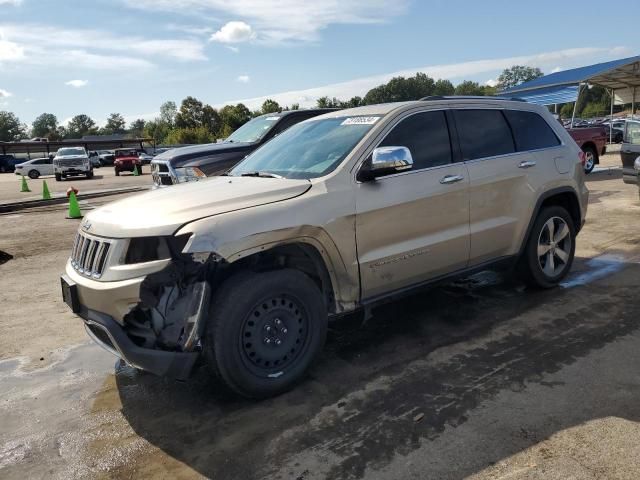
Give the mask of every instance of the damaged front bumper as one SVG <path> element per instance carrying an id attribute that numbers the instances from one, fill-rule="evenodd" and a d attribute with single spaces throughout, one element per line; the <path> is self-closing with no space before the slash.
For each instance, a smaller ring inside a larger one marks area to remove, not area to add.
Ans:
<path id="1" fill-rule="evenodd" d="M 61 278 L 63 299 L 75 313 L 83 319 L 86 330 L 92 339 L 101 346 L 134 367 L 162 376 L 183 380 L 188 377 L 200 354 L 200 339 L 208 311 L 210 296 L 210 286 L 206 279 L 206 265 L 191 262 L 180 269 L 174 262 L 168 261 L 158 264 L 146 275 L 119 281 L 102 282 L 78 273 L 70 262 Z"/>

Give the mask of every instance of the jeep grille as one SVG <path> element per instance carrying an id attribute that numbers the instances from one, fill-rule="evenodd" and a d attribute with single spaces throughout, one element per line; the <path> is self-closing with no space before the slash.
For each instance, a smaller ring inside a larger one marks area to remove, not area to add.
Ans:
<path id="1" fill-rule="evenodd" d="M 74 269 L 85 276 L 96 278 L 101 278 L 107 263 L 107 259 L 111 245 L 109 241 L 88 236 L 78 231 L 75 239 L 71 255 L 71 264 Z"/>

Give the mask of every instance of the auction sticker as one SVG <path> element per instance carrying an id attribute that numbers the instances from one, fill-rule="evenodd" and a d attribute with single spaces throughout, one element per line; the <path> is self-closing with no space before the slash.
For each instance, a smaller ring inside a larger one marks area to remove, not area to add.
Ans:
<path id="1" fill-rule="evenodd" d="M 378 121 L 380 117 L 368 117 L 361 116 L 357 117 L 350 117 L 344 120 L 340 125 L 373 125 Z"/>

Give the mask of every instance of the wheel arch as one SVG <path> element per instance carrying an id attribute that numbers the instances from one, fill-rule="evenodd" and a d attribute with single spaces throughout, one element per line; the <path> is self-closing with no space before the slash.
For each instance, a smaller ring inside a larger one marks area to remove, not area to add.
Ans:
<path id="1" fill-rule="evenodd" d="M 537 201 L 531 217 L 518 254 L 518 258 L 521 258 L 524 253 L 526 246 L 531 234 L 532 229 L 539 214 L 542 209 L 549 206 L 560 206 L 566 209 L 574 222 L 576 233 L 579 232 L 582 226 L 582 217 L 579 199 L 575 189 L 567 186 L 553 189 L 543 193 Z"/>
<path id="2" fill-rule="evenodd" d="M 581 150 L 585 151 L 585 148 L 591 148 L 595 156 L 594 161 L 595 164 L 599 164 L 599 157 L 600 155 L 597 146 L 594 142 L 589 140 L 585 142 L 580 146 Z"/>

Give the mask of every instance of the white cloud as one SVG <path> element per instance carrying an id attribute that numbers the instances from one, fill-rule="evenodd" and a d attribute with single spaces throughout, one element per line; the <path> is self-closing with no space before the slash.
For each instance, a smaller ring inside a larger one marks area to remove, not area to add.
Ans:
<path id="1" fill-rule="evenodd" d="M 244 22 L 240 21 L 232 21 L 227 23 L 218 31 L 211 35 L 210 40 L 225 43 L 239 43 L 251 40 L 255 38 L 255 34 L 253 31 L 251 26 Z"/>
<path id="2" fill-rule="evenodd" d="M 464 80 L 471 79 L 475 76 L 494 75 L 513 65 L 526 65 L 540 67 L 544 72 L 561 61 L 566 65 L 573 67 L 599 61 L 605 61 L 617 58 L 622 54 L 629 54 L 629 49 L 625 47 L 607 48 L 586 47 L 548 52 L 532 55 L 482 60 L 451 64 L 436 65 L 413 68 L 317 87 L 301 90 L 296 90 L 266 95 L 258 97 L 228 101 L 215 106 L 220 107 L 226 104 L 235 104 L 241 102 L 251 109 L 259 107 L 268 98 L 275 100 L 282 105 L 289 105 L 293 103 L 298 103 L 303 107 L 309 107 L 314 106 L 318 98 L 324 96 L 335 97 L 346 100 L 357 95 L 362 96 L 369 90 L 374 87 L 387 82 L 392 78 L 398 76 L 413 76 L 417 72 L 423 72 L 436 79 Z"/>
<path id="3" fill-rule="evenodd" d="M 498 80 L 493 78 L 488 80 L 485 83 L 486 86 L 492 87 L 496 87 L 498 84 Z"/>
<path id="4" fill-rule="evenodd" d="M 249 83 L 250 81 L 250 77 L 247 75 L 241 75 L 237 77 L 237 81 L 241 83 Z"/>
<path id="5" fill-rule="evenodd" d="M 19 6 L 22 2 L 22 0 L 0 0 L 0 5 L 8 5 Z"/>
<path id="6" fill-rule="evenodd" d="M 7 98 L 12 96 L 14 95 L 10 92 L 6 90 L 0 88 L 0 98 Z"/>
<path id="7" fill-rule="evenodd" d="M 241 50 L 239 48 L 234 46 L 228 45 L 227 45 L 224 47 L 235 53 L 237 53 Z"/>
<path id="8" fill-rule="evenodd" d="M 76 88 L 80 88 L 84 87 L 89 84 L 88 80 L 84 80 L 76 79 L 65 82 L 65 86 L 66 85 Z"/>
<path id="9" fill-rule="evenodd" d="M 396 0 L 392 2 L 385 0 L 328 0 L 318 1 L 296 0 L 232 0 L 121 0 L 131 7 L 148 10 L 158 10 L 175 12 L 198 11 L 208 14 L 222 14 L 242 20 L 251 26 L 256 35 L 256 41 L 263 43 L 274 44 L 317 41 L 322 30 L 333 24 L 360 24 L 383 23 L 394 17 L 402 14 L 406 11 L 409 0 Z"/>
<path id="10" fill-rule="evenodd" d="M 119 36 L 106 31 L 78 29 L 65 29 L 42 24 L 0 24 L 0 61 L 9 60 L 34 65 L 58 65 L 62 64 L 95 69 L 108 69 L 127 68 L 146 69 L 154 66 L 147 58 L 152 57 L 166 57 L 182 61 L 195 61 L 206 60 L 204 53 L 204 42 L 191 39 L 149 39 L 138 36 Z"/>
<path id="11" fill-rule="evenodd" d="M 558 66 L 554 68 L 553 68 L 550 73 L 556 73 L 562 71 L 563 69 L 563 68 Z"/>
<path id="12" fill-rule="evenodd" d="M 203 27 L 199 26 L 178 24 L 171 23 L 166 25 L 166 29 L 170 31 L 176 31 L 190 34 L 191 35 L 204 35 L 212 33 L 213 29 L 210 27 Z"/>

